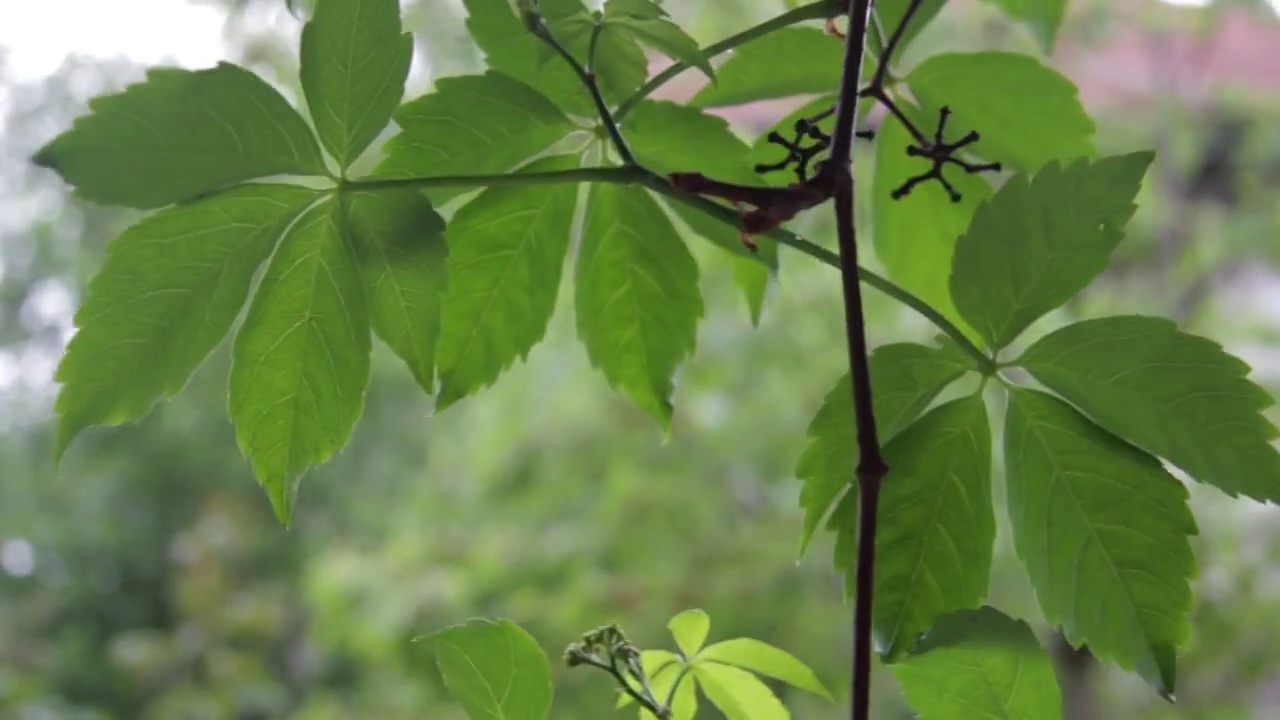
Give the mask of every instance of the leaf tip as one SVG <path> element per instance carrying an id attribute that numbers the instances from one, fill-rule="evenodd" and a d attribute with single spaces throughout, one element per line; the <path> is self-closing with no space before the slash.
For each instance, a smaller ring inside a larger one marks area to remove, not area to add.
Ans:
<path id="1" fill-rule="evenodd" d="M 290 482 L 284 480 L 273 483 L 264 483 L 271 504 L 275 515 L 281 526 L 286 530 L 290 529 L 292 512 L 298 484 L 297 480 Z"/>
<path id="2" fill-rule="evenodd" d="M 67 449 L 78 433 L 79 429 L 69 427 L 64 420 L 59 426 L 53 454 L 53 458 L 55 465 L 60 464 L 64 457 Z"/>
<path id="3" fill-rule="evenodd" d="M 466 396 L 466 392 L 457 389 L 455 384 L 450 382 L 447 378 L 442 378 L 439 387 L 439 391 L 436 395 L 434 409 L 436 413 L 442 412 L 455 404 L 464 397 Z"/>
<path id="4" fill-rule="evenodd" d="M 57 137 L 36 151 L 30 158 L 30 162 L 35 166 L 59 172 L 59 165 L 55 148 L 57 141 Z"/>

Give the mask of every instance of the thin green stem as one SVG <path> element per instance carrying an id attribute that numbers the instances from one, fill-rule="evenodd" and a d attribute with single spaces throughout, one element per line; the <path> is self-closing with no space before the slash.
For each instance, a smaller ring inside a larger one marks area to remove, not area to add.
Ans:
<path id="1" fill-rule="evenodd" d="M 590 66 L 591 60 L 602 26 L 598 22 L 593 29 L 589 51 L 588 66 L 584 67 L 551 33 L 540 17 L 530 28 L 532 33 L 549 46 L 568 64 L 592 97 L 598 115 L 623 163 L 629 166 L 634 166 L 636 162 L 609 109 L 608 105 L 601 92 L 594 73 Z"/>
<path id="2" fill-rule="evenodd" d="M 669 709 L 673 707 L 676 693 L 683 679 L 691 669 L 689 665 L 684 665 L 680 670 L 668 693 L 663 706 Z"/>
<path id="3" fill-rule="evenodd" d="M 594 75 L 596 49 L 598 45 L 598 41 L 604 26 L 602 22 L 596 22 L 592 29 L 590 38 L 586 65 L 585 70 L 588 75 Z"/>
<path id="4" fill-rule="evenodd" d="M 711 45 L 703 49 L 703 55 L 708 59 L 729 51 L 741 45 L 780 29 L 809 20 L 824 19 L 832 14 L 833 6 L 830 0 L 820 0 L 798 7 Z M 675 77 L 694 66 L 683 62 L 677 62 L 657 74 L 618 107 L 614 116 L 619 121 L 632 111 L 637 104 Z"/>
<path id="5" fill-rule="evenodd" d="M 611 675 L 623 691 L 643 707 L 657 717 L 663 717 L 666 712 L 664 707 L 659 705 L 656 700 L 652 698 L 652 692 L 644 693 L 633 688 L 622 672 L 618 670 L 613 659 L 606 663 L 592 656 L 583 657 L 583 662 L 588 665 L 603 670 Z"/>

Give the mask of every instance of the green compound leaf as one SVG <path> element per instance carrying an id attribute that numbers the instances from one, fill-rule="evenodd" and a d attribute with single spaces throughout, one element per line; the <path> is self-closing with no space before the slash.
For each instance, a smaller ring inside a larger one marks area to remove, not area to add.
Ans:
<path id="1" fill-rule="evenodd" d="M 947 179 L 961 194 L 961 202 L 953 202 L 939 183 L 929 182 L 918 185 L 905 197 L 896 200 L 891 195 L 909 179 L 928 169 L 928 162 L 906 155 L 905 148 L 914 143 L 905 127 L 895 118 L 888 116 L 877 131 L 875 168 L 872 184 L 872 226 L 876 254 L 893 280 L 929 304 L 958 326 L 968 331 L 968 325 L 956 310 L 949 285 L 957 239 L 964 231 L 977 207 L 992 195 L 991 185 L 980 175 L 967 174 L 958 168 L 944 169 Z M 918 121 L 920 112 L 908 106 L 903 109 Z M 992 273 L 984 267 L 981 283 L 988 282 Z"/>
<path id="2" fill-rule="evenodd" d="M 1088 285 L 1106 266 L 1137 206 L 1133 202 L 1145 173 L 1154 155 L 1148 151 L 1090 161 L 1082 158 L 1064 168 L 1053 161 L 1030 179 L 1021 173 L 1009 179 L 991 199 L 977 208 L 965 234 L 957 241 L 949 289 L 959 311 L 993 349 L 1004 348 L 1035 320 L 1057 307 Z"/>
<path id="3" fill-rule="evenodd" d="M 119 93 L 97 97 L 89 103 L 91 112 L 36 153 L 33 163 L 56 171 L 82 197 L 96 202 L 140 208 L 155 208 L 201 195 L 244 180 L 283 174 L 323 175 L 326 171 L 321 152 L 304 120 L 272 87 L 245 68 L 222 62 L 214 68 L 196 71 L 162 67 L 148 71 L 145 82 L 133 85 Z"/>
<path id="4" fill-rule="evenodd" d="M 700 663 L 717 662 L 731 665 L 782 681 L 788 684 L 831 700 L 831 695 L 808 666 L 787 652 L 757 640 L 749 638 L 737 638 L 713 644 L 703 649 L 698 658 Z"/>
<path id="5" fill-rule="evenodd" d="M 106 262 L 91 282 L 75 320 L 78 330 L 71 340 L 55 376 L 62 386 L 55 408 L 60 416 L 58 446 L 59 455 L 80 431 L 93 425 L 116 425 L 145 417 L 155 402 L 176 395 L 202 361 L 224 337 L 247 298 L 255 269 L 270 253 L 278 237 L 315 193 L 302 188 L 278 185 L 245 185 L 178 207 L 165 209 L 141 220 L 107 245 Z"/>
<path id="6" fill-rule="evenodd" d="M 234 344 L 229 391 L 229 408 L 240 450 L 248 457 L 282 524 L 289 523 L 298 479 L 311 467 L 326 460 L 345 443 L 361 411 L 368 379 L 371 346 L 369 320 L 360 272 L 346 237 L 339 204 L 332 198 L 307 210 L 283 237 L 264 274 Z"/>
<path id="7" fill-rule="evenodd" d="M 509 620 L 502 619 L 495 621 L 475 619 L 461 625 L 453 626 L 427 636 L 435 650 L 439 667 L 451 696 L 460 703 L 471 720 L 544 720 L 550 709 L 553 693 L 549 663 L 545 654 L 529 634 Z"/>
<path id="8" fill-rule="evenodd" d="M 759 100 L 813 93 L 829 93 L 838 88 L 843 51 L 842 43 L 816 29 L 792 27 L 773 32 L 745 44 L 735 50 L 732 56 L 717 69 L 717 83 L 703 88 L 691 101 L 694 106 L 711 107 L 734 105 Z"/>
<path id="9" fill-rule="evenodd" d="M 790 716 L 786 709 L 769 688 L 753 674 L 733 666 L 716 663 L 698 663 L 692 671 L 706 696 L 723 714 L 727 720 L 788 720 Z"/>
<path id="10" fill-rule="evenodd" d="M 471 36 L 483 51 L 489 66 L 512 76 L 536 88 L 562 108 L 582 117 L 595 117 L 595 109 L 589 94 L 566 62 L 559 58 L 547 59 L 545 44 L 526 30 L 506 0 L 463 0 L 468 12 L 467 27 Z M 612 31 L 607 28 L 598 39 L 595 72 L 603 95 L 610 103 L 617 103 L 630 96 L 645 81 L 647 66 L 643 52 L 629 33 Z M 557 21 L 587 12 L 580 0 L 540 0 L 538 8 L 545 21 L 554 28 Z M 575 28 L 568 36 L 557 38 L 581 64 L 586 62 L 591 33 Z"/>
<path id="11" fill-rule="evenodd" d="M 749 146 L 731 130 L 727 121 L 696 108 L 667 101 L 644 100 L 637 104 L 623 122 L 623 128 L 630 146 L 638 161 L 650 169 L 662 174 L 695 170 L 715 179 L 738 182 L 755 181 L 755 176 L 751 170 Z"/>
<path id="12" fill-rule="evenodd" d="M 446 259 L 448 255 L 444 238 L 444 222 L 421 193 L 408 189 L 376 191 L 355 191 L 344 195 L 347 225 L 357 253 L 374 332 L 409 368 L 418 384 L 429 394 L 433 391 L 437 337 L 440 331 L 441 299 L 446 286 Z"/>
<path id="13" fill-rule="evenodd" d="M 1240 493 L 1261 501 L 1280 502 L 1280 454 L 1271 443 L 1278 431 L 1260 412 L 1274 402 L 1267 392 L 1246 378 L 1250 367 L 1208 339 L 1180 332 L 1170 320 L 1140 316 L 1124 316 L 1085 321 L 1058 330 L 1037 342 L 1017 361 L 1039 381 L 1062 396 L 1107 430 L 1179 467 L 1196 480 L 1213 485 L 1234 497 Z"/>
<path id="14" fill-rule="evenodd" d="M 874 410 L 880 442 L 886 442 L 917 418 L 942 390 L 970 368 L 958 349 L 948 343 L 939 349 L 908 343 L 881 345 L 873 351 L 869 358 Z M 799 500 L 806 514 L 799 552 L 803 554 L 817 527 L 841 493 L 853 487 L 858 456 L 850 377 L 847 372 L 829 393 L 808 428 L 809 443 L 797 464 L 796 476 L 805 483 Z M 838 555 L 836 569 L 845 570 Z M 856 492 L 848 492 L 847 496 L 856 496 Z"/>
<path id="15" fill-rule="evenodd" d="M 1038 391 L 1011 388 L 1005 442 L 1009 510 L 1016 549 L 1026 568 L 1047 621 L 1062 625 L 1069 640 L 1076 645 L 1087 644 L 1094 655 L 1138 672 L 1167 696 L 1173 693 L 1176 675 L 1176 649 L 1189 635 L 1188 617 L 1192 602 L 1189 580 L 1196 572 L 1188 536 L 1197 533 L 1184 486 L 1153 457 L 1103 430 L 1061 400 Z"/>
<path id="16" fill-rule="evenodd" d="M 753 253 L 742 243 L 738 224 L 726 222 L 710 215 L 701 208 L 680 198 L 666 197 L 664 202 L 688 226 L 692 233 L 733 254 L 733 280 L 743 293 L 753 325 L 758 325 L 770 276 L 776 271 L 779 260 L 776 242 L 763 238 L 756 238 L 758 250 Z"/>
<path id="17" fill-rule="evenodd" d="M 710 78 L 714 79 L 714 72 L 708 60 L 699 47 L 697 42 L 677 25 L 668 19 L 668 13 L 660 6 L 647 0 L 607 0 L 604 6 L 605 21 L 609 25 L 621 28 L 632 34 L 635 39 L 672 59 L 698 68 Z"/>
<path id="18" fill-rule="evenodd" d="M 1010 18 L 1023 24 L 1030 30 L 1046 54 L 1052 53 L 1056 40 L 1057 33 L 1064 17 L 1066 8 L 1066 0 L 987 0 L 987 2 L 1000 7 Z"/>
<path id="19" fill-rule="evenodd" d="M 1065 77 L 1028 56 L 1004 52 L 946 53 L 932 56 L 913 69 L 906 79 L 910 89 L 936 124 L 938 110 L 946 105 L 952 112 L 947 127 L 946 140 L 953 141 L 970 131 L 980 132 L 981 140 L 967 149 L 984 158 L 1004 163 L 1015 169 L 1033 171 L 1052 160 L 1068 161 L 1095 153 L 1092 138 L 1094 124 L 1080 103 L 1076 87 Z"/>
<path id="20" fill-rule="evenodd" d="M 524 359 L 543 336 L 553 312 L 569 242 L 578 191 L 576 183 L 537 186 L 490 188 L 460 208 L 450 221 L 446 233 L 450 246 L 449 289 L 445 296 L 438 360 L 441 386 L 436 408 L 441 409 L 491 383 L 518 358 Z M 532 163 L 525 171 L 541 171 L 576 167 L 576 158 L 559 156 Z"/>
<path id="21" fill-rule="evenodd" d="M 937 617 L 952 611 L 976 607 L 987 594 L 996 524 L 991 501 L 991 441 L 986 412 L 980 394 L 940 405 L 888 442 L 883 453 L 890 470 L 882 489 L 876 547 L 876 574 L 873 632 L 878 651 L 891 662 L 914 645 L 919 634 L 928 629 Z M 855 513 L 835 515 L 841 533 L 852 539 L 856 523 Z M 842 569 L 852 576 L 849 565 Z"/>
<path id="22" fill-rule="evenodd" d="M 719 180 L 754 183 L 758 181 L 750 170 L 749 149 L 722 118 L 709 115 L 698 109 L 669 102 L 647 100 L 637 104 L 625 120 L 624 127 L 631 149 L 641 164 L 655 172 L 666 173 L 694 169 Z M 770 269 L 776 269 L 778 262 L 777 243 L 764 238 L 757 239 L 759 251 L 752 253 L 742 244 L 737 226 L 711 216 L 696 206 L 680 199 L 667 197 L 663 202 L 689 226 L 693 233 L 739 257 L 734 266 L 734 280 L 744 292 L 753 322 L 758 324 Z"/>
<path id="23" fill-rule="evenodd" d="M 672 375 L 680 361 L 694 350 L 697 322 L 704 312 L 695 261 L 658 205 L 642 189 L 598 183 L 590 191 L 577 267 L 575 304 L 578 332 L 593 366 L 601 371 L 611 386 L 623 392 L 667 429 L 671 414 Z"/>
<path id="24" fill-rule="evenodd" d="M 995 720 L 1056 720 L 1061 718 L 1061 696 L 1051 660 L 1025 622 L 1011 618 L 990 607 L 953 613 L 938 619 L 915 651 L 891 667 L 908 703 L 920 720 L 969 720 L 980 717 Z"/>
<path id="25" fill-rule="evenodd" d="M 387 177 L 412 177 L 505 172 L 559 140 L 576 127 L 547 99 L 532 88 L 502 73 L 490 72 L 483 75 L 443 78 L 436 83 L 435 91 L 401 106 L 394 117 L 402 131 L 384 145 L 385 157 L 374 171 L 375 175 Z M 461 193 L 463 189 L 442 189 L 434 189 L 429 195 L 437 202 Z"/>
<path id="26" fill-rule="evenodd" d="M 697 656 L 703 645 L 710 629 L 710 618 L 702 609 L 690 609 L 675 616 L 669 621 L 668 626 L 682 653 L 686 659 L 691 659 Z"/>
<path id="27" fill-rule="evenodd" d="M 412 56 L 413 46 L 411 35 L 401 32 L 399 0 L 321 0 L 302 33 L 300 51 L 301 65 L 300 78 L 320 140 L 343 169 L 347 169 L 386 126 L 401 99 Z"/>

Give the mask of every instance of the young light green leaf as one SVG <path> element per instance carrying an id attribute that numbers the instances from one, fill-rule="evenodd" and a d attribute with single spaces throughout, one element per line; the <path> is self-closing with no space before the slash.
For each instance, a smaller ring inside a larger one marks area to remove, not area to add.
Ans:
<path id="1" fill-rule="evenodd" d="M 150 209 L 195 197 L 244 180 L 283 174 L 323 175 L 326 171 L 321 152 L 304 120 L 273 88 L 245 68 L 221 62 L 214 68 L 196 71 L 161 67 L 148 71 L 146 81 L 129 87 L 122 92 L 98 97 L 89 103 L 91 113 L 35 153 L 33 163 L 56 171 L 81 196 L 100 203 Z"/>
<path id="2" fill-rule="evenodd" d="M 703 649 L 699 656 L 699 662 L 710 661 L 724 663 L 783 681 L 791 685 L 831 700 L 831 696 L 809 667 L 787 652 L 757 640 L 749 638 L 737 638 L 714 644 Z"/>
<path id="3" fill-rule="evenodd" d="M 447 284 L 446 259 L 448 255 L 444 238 L 444 222 L 420 192 L 410 189 L 359 191 L 344 194 L 347 227 L 355 244 L 369 306 L 373 330 L 406 364 L 421 387 L 428 393 L 433 392 L 437 338 L 440 331 L 442 295 Z"/>
<path id="4" fill-rule="evenodd" d="M 981 52 L 977 53 L 945 53 L 932 56 L 913 69 L 906 79 L 912 93 L 922 104 L 930 117 L 937 118 L 939 109 L 945 106 L 952 110 L 945 139 L 953 141 L 971 130 L 981 133 L 980 141 L 966 148 L 979 156 L 1023 170 L 1034 171 L 1051 160 L 1068 161 L 1095 153 L 1092 138 L 1094 124 L 1080 103 L 1076 87 L 1065 77 L 1028 56 L 1005 52 Z"/>
<path id="5" fill-rule="evenodd" d="M 530 635 L 511 621 L 474 619 L 462 625 L 453 626 L 428 636 L 436 652 L 438 664 L 449 692 L 472 720 L 545 720 L 551 706 L 553 691 L 549 664 L 545 654 Z"/>
<path id="6" fill-rule="evenodd" d="M 1046 54 L 1052 53 L 1055 43 L 1058 30 L 1065 14 L 1067 0 L 986 0 L 1001 8 L 1011 19 L 1023 23 L 1032 33 Z"/>
<path id="7" fill-rule="evenodd" d="M 881 37 L 880 30 L 883 29 L 884 35 L 891 36 L 901 23 L 912 0 L 877 0 L 872 8 L 879 22 L 873 23 L 870 29 L 875 39 L 876 47 L 882 48 L 888 37 Z M 947 0 L 923 0 L 904 30 L 893 59 L 899 58 L 913 40 L 939 12 L 945 4 Z M 880 50 L 876 50 L 877 58 Z"/>
<path id="8" fill-rule="evenodd" d="M 642 668 L 647 675 L 656 675 L 669 665 L 682 665 L 681 657 L 675 653 L 666 650 L 655 649 L 641 651 L 641 662 Z"/>
<path id="9" fill-rule="evenodd" d="M 920 720 L 968 720 L 979 717 L 995 720 L 1056 720 L 1061 717 L 1061 697 L 1052 663 L 1026 622 L 1008 617 L 989 606 L 975 611 L 961 611 L 944 616 L 937 621 L 915 651 L 890 667 L 908 703 Z"/>
<path id="10" fill-rule="evenodd" d="M 943 389 L 970 368 L 958 349 L 949 344 L 936 348 L 907 343 L 879 345 L 869 359 L 874 410 L 879 438 L 885 443 L 918 417 Z M 798 461 L 795 475 L 805 483 L 800 499 L 805 515 L 800 551 L 802 555 L 816 528 L 842 491 L 853 486 L 858 457 L 850 375 L 846 373 L 829 393 L 809 426 L 808 433 L 809 443 Z"/>
<path id="11" fill-rule="evenodd" d="M 591 97 L 566 62 L 559 58 L 544 63 L 539 61 L 545 51 L 545 44 L 524 27 L 506 0 L 463 0 L 468 12 L 467 27 L 471 36 L 484 52 L 488 65 L 536 88 L 562 108 L 577 115 L 594 118 L 595 110 Z M 595 72 L 603 95 L 609 102 L 619 102 L 630 95 L 644 82 L 647 67 L 643 52 L 628 33 L 603 31 L 597 41 Z M 552 26 L 559 20 L 587 11 L 579 0 L 540 0 L 538 7 L 544 21 Z M 591 33 L 572 32 L 569 37 L 556 37 L 579 62 L 586 62 Z"/>
<path id="12" fill-rule="evenodd" d="M 675 616 L 668 622 L 668 627 L 676 641 L 679 648 L 686 659 L 693 659 L 702 647 L 710 628 L 710 620 L 708 615 L 700 609 L 690 609 Z"/>
<path id="13" fill-rule="evenodd" d="M 696 717 L 698 703 L 696 693 L 697 684 L 693 674 L 680 664 L 670 664 L 650 675 L 650 684 L 656 698 L 662 703 L 671 696 L 670 714 L 667 720 L 692 720 Z M 656 720 L 654 715 L 644 708 L 640 708 L 639 720 Z M 672 696 L 673 685 L 676 690 Z"/>
<path id="14" fill-rule="evenodd" d="M 1061 400 L 1037 391 L 1011 388 L 1005 442 L 1008 502 L 1015 546 L 1028 572 L 1046 619 L 1062 626 L 1072 644 L 1086 644 L 1097 657 L 1137 671 L 1165 695 L 1172 695 L 1176 676 L 1176 648 L 1187 639 L 1192 598 L 1188 580 L 1195 575 L 1195 564 L 1188 537 L 1196 533 L 1186 488 L 1166 471 L 1158 460 L 1100 428 Z"/>
<path id="15" fill-rule="evenodd" d="M 441 381 L 438 410 L 494 382 L 517 358 L 524 359 L 544 334 L 555 306 L 579 189 L 574 183 L 528 187 L 491 187 L 458 210 L 445 231 L 451 248 L 449 290 L 445 295 L 438 363 Z M 557 156 L 530 164 L 528 171 L 553 170 L 577 166 L 575 157 Z"/>
<path id="16" fill-rule="evenodd" d="M 241 451 L 248 457 L 282 524 L 289 523 L 297 481 L 311 466 L 324 462 L 345 443 L 361 412 L 369 375 L 370 343 L 369 319 L 359 268 L 344 232 L 339 204 L 332 198 L 307 210 L 286 232 L 268 266 L 234 342 L 229 391 L 229 410 Z"/>
<path id="17" fill-rule="evenodd" d="M 843 51 L 842 44 L 819 30 L 811 28 L 790 27 L 775 31 L 741 46 L 717 70 L 717 82 L 700 90 L 691 101 L 693 105 L 704 107 L 735 105 L 758 100 L 812 93 L 829 93 L 838 88 Z"/>
<path id="18" fill-rule="evenodd" d="M 1280 502 L 1280 454 L 1271 443 L 1278 431 L 1260 412 L 1274 402 L 1267 392 L 1247 379 L 1249 366 L 1208 339 L 1180 332 L 1170 320 L 1139 316 L 1121 316 L 1086 321 L 1067 326 L 1039 340 L 1017 361 L 1039 381 L 1065 398 L 1108 431 L 1176 465 L 1200 482 L 1211 484 L 1235 497 L 1239 492 L 1261 501 Z"/>
<path id="19" fill-rule="evenodd" d="M 714 79 L 714 72 L 708 60 L 695 40 L 676 24 L 667 19 L 667 13 L 661 7 L 647 0 L 607 0 L 604 6 L 605 20 L 608 25 L 624 29 L 642 43 L 675 60 L 698 68 L 710 78 Z"/>
<path id="20" fill-rule="evenodd" d="M 789 720 L 789 713 L 768 686 L 751 673 L 733 666 L 716 663 L 698 663 L 692 671 L 706 696 L 728 720 Z"/>
<path id="21" fill-rule="evenodd" d="M 643 650 L 640 654 L 641 668 L 646 677 L 650 679 L 651 687 L 663 697 L 657 689 L 656 684 L 661 681 L 666 681 L 666 689 L 670 690 L 670 682 L 675 680 L 675 675 L 667 675 L 667 671 L 673 669 L 679 671 L 684 665 L 679 655 L 665 650 Z M 635 702 L 632 696 L 624 692 L 620 692 L 615 707 L 620 708 L 624 707 Z M 642 720 L 654 717 L 649 713 L 640 707 L 640 716 Z"/>
<path id="22" fill-rule="evenodd" d="M 245 302 L 255 269 L 269 254 L 280 234 L 315 193 L 304 188 L 279 185 L 245 185 L 148 216 L 108 244 L 105 264 L 89 284 L 87 294 L 75 317 L 77 329 L 55 374 L 62 386 L 55 406 L 59 416 L 58 454 L 81 430 L 94 425 L 115 425 L 145 417 L 155 402 L 177 394 L 210 351 L 222 340 Z"/>
<path id="23" fill-rule="evenodd" d="M 987 593 L 996 525 L 991 502 L 991 437 L 982 397 L 976 394 L 938 406 L 887 443 L 884 452 L 890 470 L 882 490 L 876 546 L 876 581 L 872 631 L 879 652 L 891 661 L 909 649 L 938 616 L 957 610 L 976 607 Z M 840 516 L 840 532 L 852 535 L 855 517 Z M 851 566 L 843 569 L 851 576 Z"/>
<path id="24" fill-rule="evenodd" d="M 403 132 L 388 140 L 384 147 L 385 156 L 372 174 L 387 177 L 406 177 L 505 172 L 559 140 L 575 128 L 566 116 L 533 88 L 498 72 L 481 75 L 452 77 L 439 80 L 434 91 L 402 106 L 395 112 L 395 120 Z M 460 193 L 464 189 L 435 189 L 429 195 L 437 202 Z"/>
<path id="25" fill-rule="evenodd" d="M 671 413 L 672 376 L 678 363 L 694 349 L 697 322 L 703 311 L 695 261 L 660 208 L 643 190 L 616 185 L 599 184 L 591 187 L 577 268 L 575 299 L 577 328 L 592 365 L 603 373 L 611 386 L 623 392 L 667 428 Z"/>
<path id="26" fill-rule="evenodd" d="M 300 79 L 320 141 L 345 170 L 386 126 L 402 97 L 413 51 L 412 37 L 401 33 L 399 0 L 321 0 L 302 33 L 300 51 Z"/>
<path id="27" fill-rule="evenodd" d="M 1010 178 L 990 200 L 977 208 L 964 235 L 957 240 L 950 282 L 950 293 L 959 311 L 993 349 L 1003 348 L 1038 318 L 1062 304 L 1090 283 L 1107 265 L 1112 252 L 1123 237 L 1125 226 L 1137 207 L 1133 201 L 1154 154 L 1145 151 L 1091 161 L 1082 158 L 1064 168 L 1053 161 L 1029 180 L 1024 173 Z"/>
<path id="28" fill-rule="evenodd" d="M 961 202 L 953 202 L 939 183 L 930 182 L 919 185 L 906 197 L 894 200 L 892 193 L 910 179 L 928 169 L 927 162 L 905 154 L 904 149 L 913 143 L 910 134 L 896 118 L 888 116 L 877 129 L 876 156 L 872 186 L 872 226 L 876 254 L 892 279 L 940 312 L 948 319 L 972 334 L 953 302 L 949 281 L 957 239 L 963 233 L 977 207 L 992 194 L 991 185 L 980 175 L 968 174 L 957 168 L 944 170 L 948 180 L 961 194 Z M 903 110 L 918 121 L 922 114 L 910 105 Z M 982 283 L 988 282 L 991 272 L 984 269 Z"/>

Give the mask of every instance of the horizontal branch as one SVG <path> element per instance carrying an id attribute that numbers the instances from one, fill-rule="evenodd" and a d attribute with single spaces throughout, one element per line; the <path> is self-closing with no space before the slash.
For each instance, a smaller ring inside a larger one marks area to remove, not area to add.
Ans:
<path id="1" fill-rule="evenodd" d="M 613 166 L 584 168 L 539 172 L 426 177 L 365 178 L 343 181 L 338 187 L 348 191 L 402 188 L 424 189 L 438 187 L 486 187 L 577 183 L 640 184 L 658 193 L 678 200 L 735 227 L 740 223 L 740 215 L 736 210 L 703 197 L 676 189 L 664 178 L 638 166 Z M 952 339 L 965 352 L 972 357 L 983 375 L 996 371 L 993 362 L 953 323 L 926 302 L 884 277 L 863 267 L 858 267 L 860 281 L 916 311 Z M 824 264 L 838 269 L 841 265 L 838 254 L 784 228 L 775 228 L 761 235 L 798 251 Z"/>
<path id="2" fill-rule="evenodd" d="M 423 189 L 439 187 L 483 187 L 555 184 L 586 182 L 617 184 L 631 184 L 643 182 L 650 176 L 649 172 L 637 167 L 614 166 L 610 167 L 596 167 L 537 172 L 423 177 L 377 177 L 349 180 L 342 183 L 340 187 L 350 190 L 372 190 L 396 188 L 406 188 Z"/>

